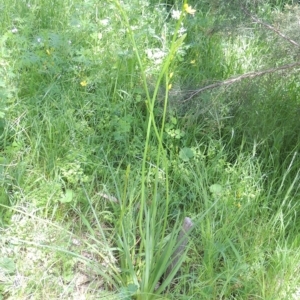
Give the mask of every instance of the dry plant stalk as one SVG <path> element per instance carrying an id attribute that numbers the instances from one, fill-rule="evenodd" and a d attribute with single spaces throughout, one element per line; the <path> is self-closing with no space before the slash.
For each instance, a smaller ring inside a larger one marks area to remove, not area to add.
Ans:
<path id="1" fill-rule="evenodd" d="M 282 70 L 288 69 L 296 67 L 300 65 L 300 62 L 297 61 L 297 62 L 289 64 L 284 65 L 279 67 L 276 67 L 261 71 L 257 71 L 246 73 L 242 75 L 212 84 L 203 87 L 199 89 L 193 91 L 189 93 L 189 96 L 185 99 L 182 101 L 185 102 L 190 100 L 200 93 L 210 89 L 213 89 L 218 87 L 223 86 L 229 85 L 247 78 L 253 78 L 255 77 L 264 75 Z M 286 40 L 294 46 L 299 47 L 300 47 L 300 45 L 296 42 L 287 36 L 285 35 L 273 26 L 270 25 L 262 21 L 256 17 L 250 14 L 246 8 L 242 8 L 245 13 L 251 17 L 253 21 L 260 24 L 273 31 L 284 39 Z"/>
<path id="2" fill-rule="evenodd" d="M 262 21 L 258 18 L 257 17 L 250 14 L 246 8 L 243 8 L 244 12 L 252 18 L 255 22 L 260 24 L 273 31 L 284 39 L 291 43 L 291 44 L 295 46 L 300 47 L 300 45 L 296 42 L 284 34 L 273 26 L 270 25 Z"/>
<path id="3" fill-rule="evenodd" d="M 165 277 L 169 277 L 168 276 L 176 266 L 180 257 L 182 256 L 186 248 L 188 241 L 188 234 L 194 225 L 192 221 L 189 217 L 185 217 L 183 223 L 182 228 L 178 235 L 176 244 L 177 248 L 176 249 L 172 255 L 171 259 L 171 263 L 167 269 L 166 274 L 165 272 Z"/>
<path id="4" fill-rule="evenodd" d="M 227 80 L 221 81 L 214 84 L 208 85 L 202 88 L 192 91 L 188 97 L 184 100 L 181 102 L 185 102 L 192 99 L 194 97 L 200 93 L 210 89 L 223 86 L 232 84 L 247 78 L 253 78 L 259 76 L 265 75 L 271 73 L 277 72 L 278 71 L 296 67 L 300 66 L 300 62 L 295 62 L 295 63 L 283 65 L 283 66 L 273 68 L 261 71 L 246 73 L 237 77 L 232 78 Z"/>

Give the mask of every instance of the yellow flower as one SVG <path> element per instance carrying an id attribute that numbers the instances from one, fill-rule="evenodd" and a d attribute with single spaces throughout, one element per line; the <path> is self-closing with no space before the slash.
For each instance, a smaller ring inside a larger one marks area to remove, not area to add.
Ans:
<path id="1" fill-rule="evenodd" d="M 46 52 L 49 56 L 51 53 L 49 49 L 46 49 Z"/>
<path id="2" fill-rule="evenodd" d="M 195 9 L 194 9 L 186 3 L 183 7 L 185 12 L 189 14 L 194 15 L 196 11 Z"/>
<path id="3" fill-rule="evenodd" d="M 168 90 L 170 90 L 172 88 L 172 84 L 169 84 L 168 86 Z"/>
<path id="4" fill-rule="evenodd" d="M 193 60 L 189 62 L 192 64 L 196 64 L 194 63 L 197 61 Z"/>
<path id="5" fill-rule="evenodd" d="M 171 72 L 169 76 L 170 80 L 173 76 L 174 74 L 174 72 Z"/>
<path id="6" fill-rule="evenodd" d="M 239 198 L 243 197 L 242 196 L 242 192 L 241 191 L 237 191 L 236 193 L 236 197 Z"/>
<path id="7" fill-rule="evenodd" d="M 88 81 L 84 80 L 80 82 L 80 85 L 83 87 L 87 86 L 87 82 Z"/>

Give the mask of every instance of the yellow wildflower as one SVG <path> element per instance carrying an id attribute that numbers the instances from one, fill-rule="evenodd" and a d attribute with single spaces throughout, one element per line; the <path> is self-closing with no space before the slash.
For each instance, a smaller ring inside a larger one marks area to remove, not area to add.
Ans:
<path id="1" fill-rule="evenodd" d="M 49 56 L 51 53 L 49 49 L 46 49 L 46 52 Z"/>
<path id="2" fill-rule="evenodd" d="M 80 82 L 80 85 L 83 87 L 87 86 L 87 82 L 88 81 L 84 80 Z"/>
<path id="3" fill-rule="evenodd" d="M 169 76 L 170 80 L 173 76 L 174 74 L 174 72 L 171 72 Z"/>
<path id="4" fill-rule="evenodd" d="M 185 3 L 183 7 L 185 12 L 189 14 L 194 15 L 196 11 L 195 9 L 194 9 L 186 3 Z"/>
<path id="5" fill-rule="evenodd" d="M 196 64 L 194 63 L 197 61 L 193 60 L 189 62 L 192 64 Z"/>
<path id="6" fill-rule="evenodd" d="M 170 90 L 172 88 L 172 84 L 169 84 L 168 86 L 168 90 Z"/>

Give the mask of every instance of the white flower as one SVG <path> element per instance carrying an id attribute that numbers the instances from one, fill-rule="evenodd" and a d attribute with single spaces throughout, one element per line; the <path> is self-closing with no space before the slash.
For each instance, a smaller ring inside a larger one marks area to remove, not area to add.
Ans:
<path id="1" fill-rule="evenodd" d="M 100 24 L 106 26 L 109 24 L 109 19 L 102 19 L 104 20 L 100 20 Z"/>
<path id="2" fill-rule="evenodd" d="M 159 59 L 164 57 L 166 53 L 161 50 L 157 48 L 154 49 L 147 49 L 146 52 L 149 59 Z"/>
<path id="3" fill-rule="evenodd" d="M 179 37 L 183 35 L 187 30 L 186 30 L 182 25 L 178 31 L 178 35 Z"/>
<path id="4" fill-rule="evenodd" d="M 167 54 L 163 51 L 157 48 L 153 48 L 155 49 L 146 49 L 146 52 L 148 59 L 153 60 L 155 64 L 160 64 L 163 60 L 163 59 L 166 55 Z"/>
<path id="5" fill-rule="evenodd" d="M 172 10 L 171 15 L 172 18 L 176 20 L 180 19 L 181 13 L 181 11 L 177 10 Z"/>
<path id="6" fill-rule="evenodd" d="M 17 33 L 18 31 L 18 29 L 16 28 L 14 28 L 10 31 L 13 33 Z"/>
<path id="7" fill-rule="evenodd" d="M 130 26 L 132 31 L 133 31 L 138 29 L 138 26 Z"/>

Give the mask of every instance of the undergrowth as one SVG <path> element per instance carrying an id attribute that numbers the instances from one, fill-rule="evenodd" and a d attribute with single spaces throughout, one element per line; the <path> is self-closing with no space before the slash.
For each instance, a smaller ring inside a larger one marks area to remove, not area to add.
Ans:
<path id="1" fill-rule="evenodd" d="M 4 1 L 0 6 L 1 30 L 0 75 L 0 231 L 0 299 L 134 299 L 299 299 L 299 114 L 298 51 L 299 35 L 296 27 L 299 8 L 290 1 L 207 1 L 195 2 L 137 0 L 120 2 L 116 0 L 106 1 L 105 5 L 96 0 L 78 1 Z M 174 257 L 180 249 L 183 220 L 188 217 L 194 223 L 187 235 L 188 242 L 174 265 Z"/>

